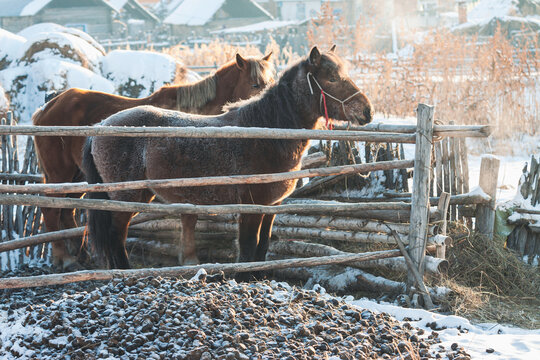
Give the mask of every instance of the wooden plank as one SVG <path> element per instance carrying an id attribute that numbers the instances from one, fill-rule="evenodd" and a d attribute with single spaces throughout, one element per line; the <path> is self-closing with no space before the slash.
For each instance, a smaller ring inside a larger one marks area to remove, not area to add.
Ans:
<path id="1" fill-rule="evenodd" d="M 462 175 L 463 192 L 466 193 L 470 191 L 469 165 L 468 162 L 468 153 L 466 139 L 459 139 L 459 143 L 460 153 L 459 152 L 462 172 L 463 177 Z"/>
<path id="2" fill-rule="evenodd" d="M 412 259 L 414 266 L 418 269 L 420 276 L 423 276 L 423 259 L 425 255 L 426 246 L 429 204 L 428 202 L 429 170 L 431 167 L 431 160 L 433 136 L 433 121 L 434 107 L 423 104 L 419 104 L 417 111 L 417 125 L 415 155 L 415 160 L 412 195 L 410 227 L 409 230 L 409 253 Z M 416 275 L 409 271 L 407 281 L 409 287 L 417 282 Z"/>
<path id="3" fill-rule="evenodd" d="M 444 190 L 443 179 L 443 172 L 442 145 L 442 141 L 438 141 L 434 143 L 435 154 L 436 180 L 437 196 L 441 196 L 441 194 Z"/>
<path id="4" fill-rule="evenodd" d="M 481 161 L 480 176 L 479 185 L 483 191 L 491 197 L 491 201 L 486 204 L 477 204 L 476 219 L 477 230 L 491 239 L 493 238 L 493 234 L 495 218 L 496 194 L 499 168 L 500 164 L 500 160 L 494 156 L 490 155 L 483 155 Z"/>

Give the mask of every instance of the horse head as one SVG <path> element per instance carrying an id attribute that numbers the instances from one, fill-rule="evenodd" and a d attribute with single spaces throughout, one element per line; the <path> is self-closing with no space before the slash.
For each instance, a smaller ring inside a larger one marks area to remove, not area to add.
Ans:
<path id="1" fill-rule="evenodd" d="M 329 51 L 321 54 L 316 46 L 312 48 L 307 59 L 306 73 L 305 75 L 310 94 L 317 98 L 317 110 L 323 117 L 326 113 L 329 118 L 350 121 L 362 125 L 371 122 L 373 115 L 373 108 L 370 101 L 355 84 L 348 74 L 346 64 L 335 52 L 335 44 Z"/>
<path id="2" fill-rule="evenodd" d="M 229 102 L 236 102 L 240 100 L 248 99 L 264 90 L 267 85 L 274 82 L 274 76 L 275 72 L 273 64 L 269 61 L 272 52 L 261 58 L 249 57 L 244 58 L 240 54 L 236 54 L 235 61 L 229 67 L 229 71 L 223 73 L 221 81 L 225 81 L 234 85 L 232 92 L 228 94 L 231 98 Z"/>

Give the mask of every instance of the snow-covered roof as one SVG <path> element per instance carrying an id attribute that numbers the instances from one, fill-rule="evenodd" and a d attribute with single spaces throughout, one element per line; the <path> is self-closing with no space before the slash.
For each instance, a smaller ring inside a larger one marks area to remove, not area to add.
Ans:
<path id="1" fill-rule="evenodd" d="M 265 9 L 252 0 L 227 0 L 184 0 L 165 19 L 163 23 L 174 25 L 201 26 L 209 22 L 219 9 L 223 7 L 226 1 L 231 8 L 246 10 L 249 6 L 253 10 L 270 19 L 273 19 L 272 15 L 268 13 Z"/>
<path id="2" fill-rule="evenodd" d="M 212 33 L 219 34 L 242 33 L 249 33 L 262 31 L 266 31 L 270 30 L 284 27 L 292 25 L 298 25 L 298 21 L 280 21 L 270 20 L 244 26 L 224 29 L 222 30 L 213 31 Z"/>
<path id="3" fill-rule="evenodd" d="M 480 0 L 474 8 L 469 12 L 467 16 L 470 21 L 476 21 L 489 20 L 495 17 L 501 17 L 505 16 L 510 15 L 517 10 L 513 0 Z"/>
<path id="4" fill-rule="evenodd" d="M 114 10 L 120 11 L 123 7 L 128 1 L 129 0 L 107 0 L 112 7 L 116 9 Z"/>
<path id="5" fill-rule="evenodd" d="M 34 16 L 46 6 L 54 0 L 0 0 L 0 17 L 7 17 L 30 16 Z M 112 6 L 109 1 L 115 1 L 117 2 L 122 0 L 100 0 L 105 5 L 111 7 L 111 9 L 116 10 Z"/>
<path id="6" fill-rule="evenodd" d="M 159 23 L 159 19 L 152 13 L 142 5 L 136 0 L 105 0 L 116 12 L 120 13 L 126 6 L 128 3 L 132 9 L 136 9 L 147 17 Z"/>
<path id="7" fill-rule="evenodd" d="M 20 0 L 16 1 L 10 0 L 0 0 L 0 17 L 30 16 L 34 15 L 45 6 L 53 0 Z"/>
<path id="8" fill-rule="evenodd" d="M 219 9 L 224 4 L 225 0 L 184 0 L 164 21 L 164 23 L 178 25 L 187 25 L 194 26 L 203 25 L 207 23 Z"/>

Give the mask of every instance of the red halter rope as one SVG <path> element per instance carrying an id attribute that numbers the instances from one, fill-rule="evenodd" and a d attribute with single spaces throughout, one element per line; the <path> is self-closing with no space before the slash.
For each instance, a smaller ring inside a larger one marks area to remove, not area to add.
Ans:
<path id="1" fill-rule="evenodd" d="M 345 107 L 345 103 L 357 95 L 362 92 L 360 90 L 351 95 L 345 99 L 341 100 L 324 91 L 312 73 L 308 71 L 307 75 L 307 79 L 311 94 L 314 94 L 313 88 L 311 84 L 310 74 L 315 83 L 319 88 L 321 92 L 320 101 L 320 107 L 322 106 L 324 110 L 324 114 L 326 121 L 326 127 L 331 130 L 333 129 L 333 125 L 330 120 L 328 115 L 328 111 L 326 101 L 327 96 L 341 104 L 345 117 L 347 117 Z"/>
<path id="2" fill-rule="evenodd" d="M 334 127 L 332 121 L 331 123 L 331 119 L 329 119 L 327 106 L 326 103 L 326 97 L 324 92 L 321 88 L 321 96 L 324 108 L 324 114 L 326 122 L 326 124 L 325 125 L 327 129 L 332 130 L 333 130 Z"/>

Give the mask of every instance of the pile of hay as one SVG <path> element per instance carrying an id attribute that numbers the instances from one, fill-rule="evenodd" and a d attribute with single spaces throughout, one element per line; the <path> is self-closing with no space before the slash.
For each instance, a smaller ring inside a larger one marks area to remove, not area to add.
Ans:
<path id="1" fill-rule="evenodd" d="M 509 323 L 530 328 L 540 327 L 540 314 L 537 309 L 540 304 L 540 273 L 538 267 L 531 266 L 524 263 L 518 258 L 514 252 L 505 248 L 504 240 L 497 238 L 491 240 L 480 234 L 474 233 L 456 241 L 453 247 L 447 250 L 447 258 L 450 264 L 449 271 L 445 284 L 453 290 L 455 294 L 446 305 L 457 314 L 473 316 L 481 321 L 493 321 Z"/>

